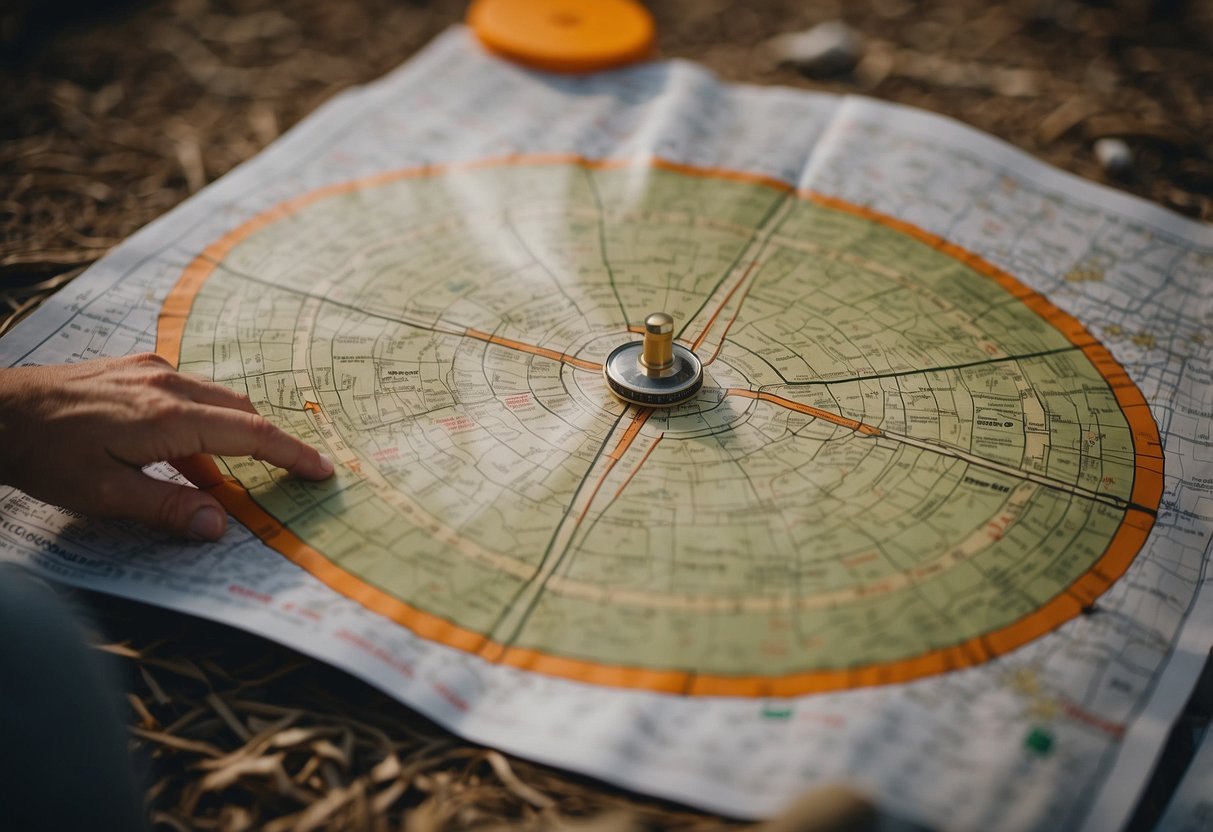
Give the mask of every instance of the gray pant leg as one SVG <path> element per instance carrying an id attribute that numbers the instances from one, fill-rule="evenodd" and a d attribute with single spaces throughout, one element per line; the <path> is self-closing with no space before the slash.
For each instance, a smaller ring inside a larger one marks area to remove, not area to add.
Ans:
<path id="1" fill-rule="evenodd" d="M 146 830 L 147 825 L 127 746 L 127 736 L 118 712 L 119 693 L 111 668 L 97 652 L 85 647 L 81 630 L 62 603 L 48 587 L 18 568 L 0 564 L 0 828 L 17 832 L 25 830 Z"/>

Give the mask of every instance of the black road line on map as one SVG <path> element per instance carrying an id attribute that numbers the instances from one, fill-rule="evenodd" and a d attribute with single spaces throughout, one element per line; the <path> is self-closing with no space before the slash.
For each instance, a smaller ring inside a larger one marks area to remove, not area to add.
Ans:
<path id="1" fill-rule="evenodd" d="M 786 203 L 791 195 L 780 191 L 747 239 L 740 247 L 737 254 L 730 264 L 724 271 L 720 279 L 710 291 L 706 293 L 703 303 L 687 319 L 676 335 L 676 339 L 682 338 L 687 329 L 701 314 L 715 295 L 734 272 L 742 258 L 766 227 L 771 220 Z"/>
<path id="2" fill-rule="evenodd" d="M 621 495 L 623 488 L 615 493 L 603 508 L 599 511 L 581 536 L 583 542 L 591 536 L 599 523 L 616 503 Z M 747 407 L 746 415 L 741 418 L 708 433 L 688 438 L 699 438 L 704 435 L 714 437 L 719 434 L 734 430 L 736 426 L 748 423 L 752 417 L 752 405 Z M 671 441 L 683 441 L 682 437 L 676 435 L 671 437 Z M 664 439 L 668 434 L 663 430 L 659 438 Z M 633 473 L 639 473 L 639 463 L 636 472 Z"/>
<path id="3" fill-rule="evenodd" d="M 294 514 L 284 519 L 276 521 L 289 530 L 318 509 L 326 512 L 332 520 L 341 522 L 338 518 L 338 512 L 327 509 L 326 504 L 339 497 L 348 496 L 352 491 L 368 489 L 373 498 L 374 490 L 365 480 L 357 479 L 348 485 L 335 489 L 318 500 L 313 499 L 312 504 L 302 508 Z M 271 513 L 269 508 L 251 492 L 248 492 L 250 498 L 267 513 Z M 352 572 L 348 566 L 342 565 L 342 568 Z"/>
<path id="4" fill-rule="evenodd" d="M 460 332 L 451 332 L 433 325 L 410 321 L 373 311 L 323 295 L 316 294 L 305 290 L 275 282 L 234 268 L 224 262 L 208 258 L 217 268 L 227 272 L 232 276 L 277 290 L 297 295 L 351 311 L 369 317 L 416 329 L 460 337 L 466 337 Z M 455 327 L 466 328 L 459 324 L 450 324 Z"/>
<path id="5" fill-rule="evenodd" d="M 556 562 L 544 578 L 523 612 L 513 632 L 503 643 L 512 645 L 525 627 L 531 615 L 546 591 L 548 582 L 564 565 L 566 559 L 574 549 L 580 524 L 580 518 L 575 524 L 567 542 L 556 557 Z M 647 421 L 646 408 L 629 406 L 620 416 L 608 434 L 581 482 L 557 528 L 549 545 L 549 551 L 570 513 L 576 505 L 577 494 L 584 485 L 623 417 L 631 411 L 633 422 L 640 419 L 642 424 Z M 599 485 L 605 482 L 605 478 L 622 457 L 622 455 L 607 468 Z M 589 510 L 597 494 L 597 490 L 590 495 L 590 501 L 584 511 Z M 549 552 L 545 552 L 544 560 L 540 563 L 540 571 L 543 571 L 543 564 L 547 559 Z M 652 413 L 652 409 L 647 409 L 648 415 Z"/>
<path id="6" fill-rule="evenodd" d="M 954 450 L 927 439 L 911 442 L 904 442 L 902 438 L 882 431 L 879 435 L 871 436 L 869 440 L 878 443 L 884 439 L 902 445 L 909 445 L 944 456 L 957 459 L 979 468 L 1016 479 L 1016 473 L 1022 474 L 1021 479 L 1055 491 L 1061 491 L 1096 502 L 1121 511 L 1137 510 L 1153 517 L 1157 517 L 1157 510 L 1146 507 L 1127 499 L 1095 493 L 1078 493 L 1063 487 L 1067 484 L 1060 481 L 1054 483 L 1048 481 L 1051 477 L 1044 480 L 1033 479 L 1030 472 L 1022 471 L 1018 469 L 1006 470 L 993 462 L 979 458 L 971 459 L 961 455 Z"/>
<path id="7" fill-rule="evenodd" d="M 910 375 L 920 375 L 932 372 L 946 371 L 1061 354 L 1082 349 L 1075 344 L 1067 347 L 1016 356 L 1008 356 L 926 370 L 913 370 L 856 378 L 806 382 L 785 382 L 786 386 L 801 387 L 816 385 L 827 386 L 873 379 L 898 378 Z M 1139 504 L 1127 499 L 1101 495 L 1080 495 L 1120 510 L 1135 510 L 1157 518 L 1157 510 Z M 1016 476 L 1012 472 L 993 467 L 993 463 L 985 465 L 975 460 L 956 456 L 977 466 L 1010 476 Z M 925 439 L 922 443 L 934 452 L 953 457 L 946 447 Z M 1057 486 L 1031 479 L 1030 472 L 1022 472 L 1024 479 L 1058 490 L 1063 490 Z M 881 438 L 899 441 L 897 436 L 882 431 Z M 763 385 L 762 390 L 783 386 L 784 385 Z M 1086 456 L 1080 448 L 1080 457 Z M 1127 461 L 1136 462 L 1135 458 Z M 1134 477 L 1137 472 L 1134 466 Z"/>
<path id="8" fill-rule="evenodd" d="M 820 380 L 799 382 L 785 381 L 786 386 L 801 386 L 847 384 L 861 381 L 876 380 L 937 372 L 944 372 L 1001 363 L 1044 357 L 1083 349 L 1072 344 L 1068 346 L 1032 353 L 1007 356 L 951 365 L 861 376 L 850 377 L 843 379 Z"/>
<path id="9" fill-rule="evenodd" d="M 589 318 L 572 297 L 566 292 L 564 283 L 558 278 L 556 274 L 538 255 L 519 230 L 508 208 L 502 213 L 505 223 L 511 234 L 526 253 L 534 264 L 540 267 L 545 274 L 551 279 L 557 290 L 576 310 L 581 319 L 588 323 Z M 611 268 L 607 265 L 608 275 Z"/>
<path id="10" fill-rule="evenodd" d="M 326 304 L 338 307 L 372 318 L 419 330 L 460 339 L 483 340 L 469 336 L 466 331 L 474 328 L 455 323 L 448 324 L 455 329 L 447 329 L 440 325 L 415 322 L 368 310 L 358 306 L 333 299 L 325 295 L 319 295 L 292 287 L 279 284 L 233 268 L 222 262 L 211 260 L 217 268 L 222 269 L 237 278 L 247 280 L 277 290 L 315 300 L 322 304 Z M 496 342 L 486 342 L 504 349 L 516 349 L 510 345 Z M 526 350 L 514 350 L 520 352 L 536 355 Z M 576 358 L 565 353 L 564 358 Z M 562 360 L 556 363 L 567 363 Z"/>
<path id="11" fill-rule="evenodd" d="M 630 405 L 619 413 L 609 431 L 605 435 L 589 465 L 588 465 L 552 534 L 532 577 L 523 583 L 503 609 L 491 627 L 487 628 L 486 634 L 493 640 L 503 645 L 511 645 L 521 632 L 542 595 L 548 578 L 545 577 L 537 592 L 533 593 L 533 597 L 528 603 L 512 633 L 506 638 L 494 638 L 495 632 L 514 609 L 518 601 L 531 589 L 536 579 L 543 573 L 561 530 L 573 512 L 579 496 L 586 484 L 624 417 L 634 410 Z"/>
<path id="12" fill-rule="evenodd" d="M 585 166 L 580 166 L 597 209 L 597 221 L 599 232 L 599 239 L 603 265 L 607 273 L 608 281 L 621 312 L 621 317 L 625 327 L 629 325 L 628 314 L 617 286 L 614 271 L 610 263 L 607 251 L 607 238 L 605 224 L 605 209 L 602 202 L 600 193 L 594 180 L 592 170 Z"/>

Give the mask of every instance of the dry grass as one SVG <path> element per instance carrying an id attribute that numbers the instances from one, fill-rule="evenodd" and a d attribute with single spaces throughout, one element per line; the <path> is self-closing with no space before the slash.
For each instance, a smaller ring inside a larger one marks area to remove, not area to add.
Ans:
<path id="1" fill-rule="evenodd" d="M 335 92 L 385 73 L 462 15 L 463 0 L 421 2 L 310 0 L 170 0 L 118 3 L 110 13 L 47 33 L 57 14 L 93 6 L 71 0 L 15 0 L 0 11 L 0 80 L 7 92 L 0 100 L 0 290 L 9 309 L 25 312 L 54 286 L 33 286 L 94 261 L 127 235 L 253 155 Z M 953 115 L 1074 173 L 1108 182 L 1092 155 L 1091 143 L 1104 136 L 1124 137 L 1137 156 L 1133 172 L 1110 183 L 1192 216 L 1213 220 L 1213 0 L 1020 0 L 992 5 L 982 0 L 757 0 L 664 0 L 650 4 L 659 22 L 662 54 L 695 58 L 728 79 L 864 93 Z M 771 67 L 759 45 L 769 36 L 840 16 L 865 37 L 865 56 L 853 73 L 808 80 L 791 69 Z"/>
<path id="2" fill-rule="evenodd" d="M 607 787 L 465 743 L 361 682 L 280 646 L 222 626 L 111 599 L 90 599 L 104 631 L 136 634 L 115 643 L 98 636 L 97 647 L 125 665 L 133 742 L 145 773 L 152 819 L 157 829 L 292 832 L 307 830 L 405 830 L 423 832 L 452 829 L 595 830 L 615 832 L 644 829 L 719 830 L 738 826 L 673 806 L 628 796 Z"/>

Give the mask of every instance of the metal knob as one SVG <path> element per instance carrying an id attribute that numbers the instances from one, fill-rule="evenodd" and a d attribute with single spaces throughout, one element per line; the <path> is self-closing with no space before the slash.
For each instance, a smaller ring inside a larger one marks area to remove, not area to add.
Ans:
<path id="1" fill-rule="evenodd" d="M 651 313 L 646 319 L 642 354 L 640 362 L 649 377 L 660 377 L 672 369 L 674 364 L 673 339 L 674 323 L 673 318 L 666 312 Z"/>
<path id="2" fill-rule="evenodd" d="M 672 407 L 693 399 L 703 384 L 703 365 L 691 350 L 674 342 L 674 320 L 668 313 L 656 312 L 646 317 L 643 341 L 624 344 L 612 351 L 604 364 L 603 371 L 608 386 L 614 395 L 626 402 L 647 407 Z"/>

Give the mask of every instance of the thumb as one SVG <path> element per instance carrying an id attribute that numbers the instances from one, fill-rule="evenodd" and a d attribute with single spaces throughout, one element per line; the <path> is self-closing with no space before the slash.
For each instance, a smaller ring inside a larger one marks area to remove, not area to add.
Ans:
<path id="1" fill-rule="evenodd" d="M 205 491 L 155 479 L 132 469 L 115 478 L 106 489 L 111 496 L 95 513 L 107 517 L 134 520 L 181 538 L 197 540 L 217 540 L 226 531 L 227 521 L 226 512 L 218 501 Z"/>

